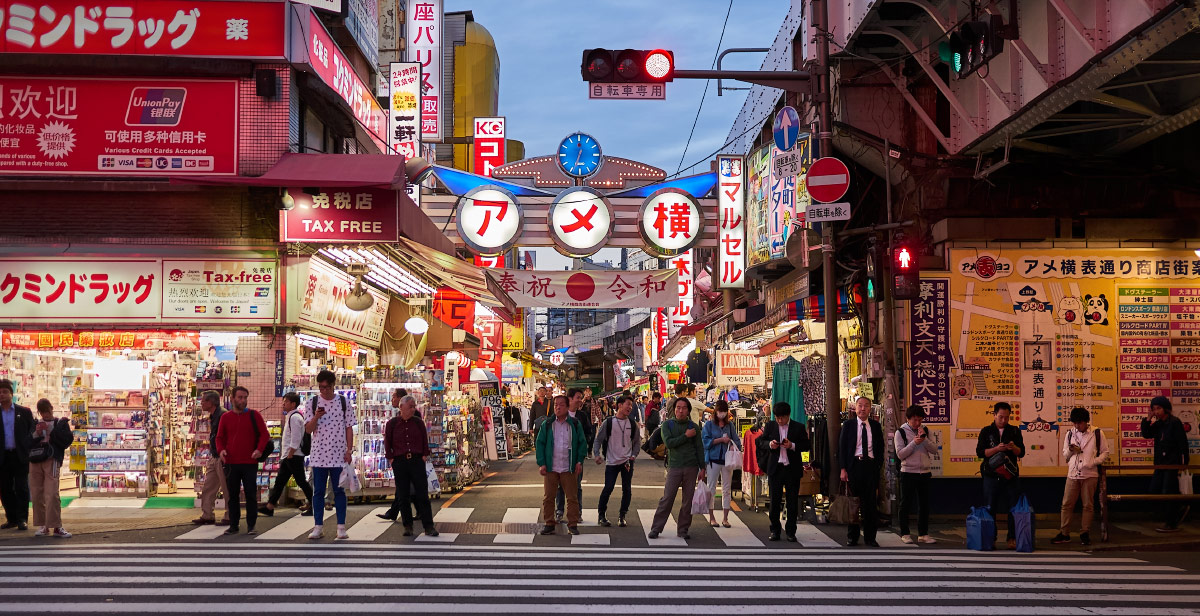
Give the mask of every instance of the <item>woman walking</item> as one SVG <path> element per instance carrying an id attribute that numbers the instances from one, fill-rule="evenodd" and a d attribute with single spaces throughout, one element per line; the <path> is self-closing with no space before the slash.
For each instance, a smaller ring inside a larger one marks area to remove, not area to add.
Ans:
<path id="1" fill-rule="evenodd" d="M 54 419 L 53 407 L 49 400 L 43 398 L 37 402 L 36 407 L 40 415 L 40 420 L 34 427 L 32 447 L 30 451 L 29 478 L 33 509 L 33 524 L 39 527 L 34 536 L 51 536 L 68 539 L 72 536 L 61 524 L 61 503 L 59 491 L 60 472 L 66 452 L 74 439 L 69 420 L 65 418 Z"/>
<path id="2" fill-rule="evenodd" d="M 715 404 L 715 414 L 712 420 L 704 424 L 702 431 L 702 438 L 707 462 L 707 485 L 711 496 L 709 510 L 709 524 L 714 527 L 718 526 L 715 515 L 715 487 L 719 474 L 722 488 L 723 521 L 720 526 L 730 529 L 729 516 L 731 507 L 732 483 L 732 469 L 725 464 L 725 456 L 730 449 L 739 450 L 735 428 L 731 422 L 728 401 L 718 400 Z"/>

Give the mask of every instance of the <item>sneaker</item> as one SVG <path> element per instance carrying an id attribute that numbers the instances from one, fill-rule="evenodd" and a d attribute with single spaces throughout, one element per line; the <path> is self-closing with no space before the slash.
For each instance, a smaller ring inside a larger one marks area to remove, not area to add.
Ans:
<path id="1" fill-rule="evenodd" d="M 932 544 L 937 543 L 935 539 L 928 535 L 922 535 L 918 537 L 918 542 L 924 544 Z"/>
<path id="2" fill-rule="evenodd" d="M 346 531 L 345 525 L 339 524 L 337 527 L 337 532 L 334 540 L 348 540 L 348 535 Z"/>
<path id="3" fill-rule="evenodd" d="M 568 526 L 568 530 L 569 534 L 574 535 L 578 535 L 581 533 L 580 532 L 577 526 Z"/>
<path id="4" fill-rule="evenodd" d="M 555 525 L 545 525 L 540 532 L 541 535 L 551 535 L 555 533 Z"/>
<path id="5" fill-rule="evenodd" d="M 1085 546 L 1091 544 L 1089 532 L 1084 532 L 1080 534 L 1080 543 Z"/>
<path id="6" fill-rule="evenodd" d="M 239 529 L 237 527 L 231 526 L 222 534 L 227 535 L 235 535 L 239 533 Z"/>
<path id="7" fill-rule="evenodd" d="M 621 528 L 627 527 L 627 523 L 626 519 L 624 515 L 623 515 L 619 517 L 618 523 L 618 527 L 623 527 Z"/>
<path id="8" fill-rule="evenodd" d="M 35 530 L 34 536 L 46 536 L 51 533 L 49 533 L 47 527 L 43 526 L 36 531 Z"/>
<path id="9" fill-rule="evenodd" d="M 275 510 L 264 505 L 259 507 L 258 508 L 258 514 L 268 517 L 273 517 Z"/>
<path id="10" fill-rule="evenodd" d="M 905 535 L 901 537 L 901 542 L 904 544 L 914 544 L 914 541 L 911 535 Z"/>
<path id="11" fill-rule="evenodd" d="M 251 536 L 256 535 L 256 530 L 252 528 L 251 528 L 247 530 L 246 535 Z"/>
<path id="12" fill-rule="evenodd" d="M 604 516 L 600 516 L 598 520 L 598 524 L 603 527 L 611 527 L 612 525 Z"/>
<path id="13" fill-rule="evenodd" d="M 691 539 L 690 538 L 690 533 L 686 532 L 681 532 L 683 533 L 677 533 L 677 537 L 687 540 Z"/>
<path id="14" fill-rule="evenodd" d="M 322 538 L 323 531 L 323 527 L 318 525 L 314 527 L 310 534 L 307 536 L 311 540 L 316 540 Z"/>
<path id="15" fill-rule="evenodd" d="M 1070 542 L 1070 538 L 1069 535 L 1059 532 L 1053 539 L 1052 537 L 1051 543 L 1056 545 L 1061 544 L 1066 544 Z"/>
<path id="16" fill-rule="evenodd" d="M 566 520 L 564 512 L 560 511 L 555 513 L 555 523 L 558 524 L 565 523 Z"/>
<path id="17" fill-rule="evenodd" d="M 1164 527 L 1155 528 L 1156 532 L 1163 533 L 1170 533 L 1179 532 L 1180 528 L 1173 526 L 1162 526 Z"/>
<path id="18" fill-rule="evenodd" d="M 74 536 L 63 528 L 58 528 L 54 531 L 53 536 L 57 538 L 70 538 Z"/>

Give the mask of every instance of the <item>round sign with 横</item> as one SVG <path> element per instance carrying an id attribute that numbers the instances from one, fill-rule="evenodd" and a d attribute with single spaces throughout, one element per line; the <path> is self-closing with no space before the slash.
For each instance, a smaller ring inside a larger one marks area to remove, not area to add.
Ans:
<path id="1" fill-rule="evenodd" d="M 704 228 L 704 214 L 695 198 L 683 191 L 673 188 L 664 188 L 655 192 L 645 200 L 640 210 L 638 228 L 644 242 L 646 252 L 659 258 L 675 256 L 687 251 L 699 241 Z"/>
<path id="2" fill-rule="evenodd" d="M 606 244 L 611 234 L 613 210 L 607 199 L 597 190 L 587 187 L 573 187 L 565 190 L 558 195 L 552 203 L 548 212 L 548 223 L 551 237 L 560 253 L 572 257 L 584 257 L 594 254 Z"/>
<path id="3" fill-rule="evenodd" d="M 564 354 L 560 351 L 554 351 L 550 357 L 550 363 L 555 366 L 558 366 L 564 363 L 565 358 Z"/>
<path id="4" fill-rule="evenodd" d="M 512 247 L 519 238 L 524 225 L 522 208 L 512 193 L 498 186 L 486 185 L 473 189 L 459 199 L 457 204 L 456 219 L 459 236 L 470 249 L 481 255 L 494 255 L 503 253 Z"/>

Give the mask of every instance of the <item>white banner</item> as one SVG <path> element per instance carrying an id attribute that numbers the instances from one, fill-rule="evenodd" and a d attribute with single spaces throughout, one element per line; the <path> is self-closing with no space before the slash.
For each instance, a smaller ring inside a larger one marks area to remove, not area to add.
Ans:
<path id="1" fill-rule="evenodd" d="M 345 300 L 353 284 L 353 278 L 335 267 L 318 259 L 309 259 L 307 278 L 302 284 L 303 293 L 297 322 L 317 332 L 361 343 L 376 348 L 381 340 L 390 297 L 365 284 L 375 301 L 366 311 L 353 311 L 346 307 Z"/>
<path id="2" fill-rule="evenodd" d="M 420 109 L 422 72 L 420 63 L 408 63 L 394 62 L 389 65 L 389 130 L 388 134 L 389 146 L 394 153 L 402 155 L 407 159 L 421 156 L 421 126 Z M 420 208 L 420 184 L 409 181 L 406 186 L 406 192 L 416 205 Z"/>
<path id="3" fill-rule="evenodd" d="M 745 211 L 745 189 L 744 158 L 740 156 L 723 156 L 718 156 L 718 224 L 719 288 L 746 288 L 747 251 Z"/>
<path id="4" fill-rule="evenodd" d="M 677 302 L 676 270 L 614 271 L 549 271 L 504 269 L 500 270 L 485 270 L 485 274 L 493 279 L 512 299 L 517 307 L 582 308 L 632 308 L 673 307 Z"/>
<path id="5" fill-rule="evenodd" d="M 755 386 L 766 386 L 766 358 L 759 356 L 758 351 L 733 351 L 717 350 L 715 354 L 715 385 L 720 386 L 746 385 Z"/>
<path id="6" fill-rule="evenodd" d="M 421 89 L 421 134 L 423 139 L 430 142 L 440 142 L 443 135 L 442 117 L 443 77 L 442 49 L 444 37 L 443 0 L 412 0 L 408 5 L 405 40 L 408 47 L 408 59 L 421 65 L 423 73 Z"/>

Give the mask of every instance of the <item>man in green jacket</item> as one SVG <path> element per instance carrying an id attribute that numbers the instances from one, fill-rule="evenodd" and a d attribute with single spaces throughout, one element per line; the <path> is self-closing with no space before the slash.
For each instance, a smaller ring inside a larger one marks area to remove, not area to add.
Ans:
<path id="1" fill-rule="evenodd" d="M 540 472 L 544 479 L 544 494 L 542 506 L 544 527 L 540 534 L 547 535 L 555 533 L 555 497 L 560 488 L 566 499 L 566 511 L 568 532 L 573 535 L 579 535 L 578 525 L 581 518 L 581 507 L 578 496 L 579 478 L 582 473 L 583 462 L 588 455 L 587 440 L 580 422 L 568 414 L 568 398 L 559 394 L 553 399 L 554 419 L 545 423 L 539 433 L 536 442 L 536 458 Z"/>
<path id="2" fill-rule="evenodd" d="M 673 400 L 671 408 L 673 418 L 663 423 L 660 429 L 662 438 L 668 449 L 667 460 L 667 474 L 664 492 L 656 510 L 648 537 L 653 540 L 660 535 L 670 514 L 679 488 L 683 487 L 683 497 L 677 522 L 677 531 L 679 538 L 690 539 L 689 531 L 692 517 L 692 501 L 697 481 L 706 481 L 704 449 L 699 427 L 689 416 L 692 408 L 688 398 L 680 397 Z"/>

